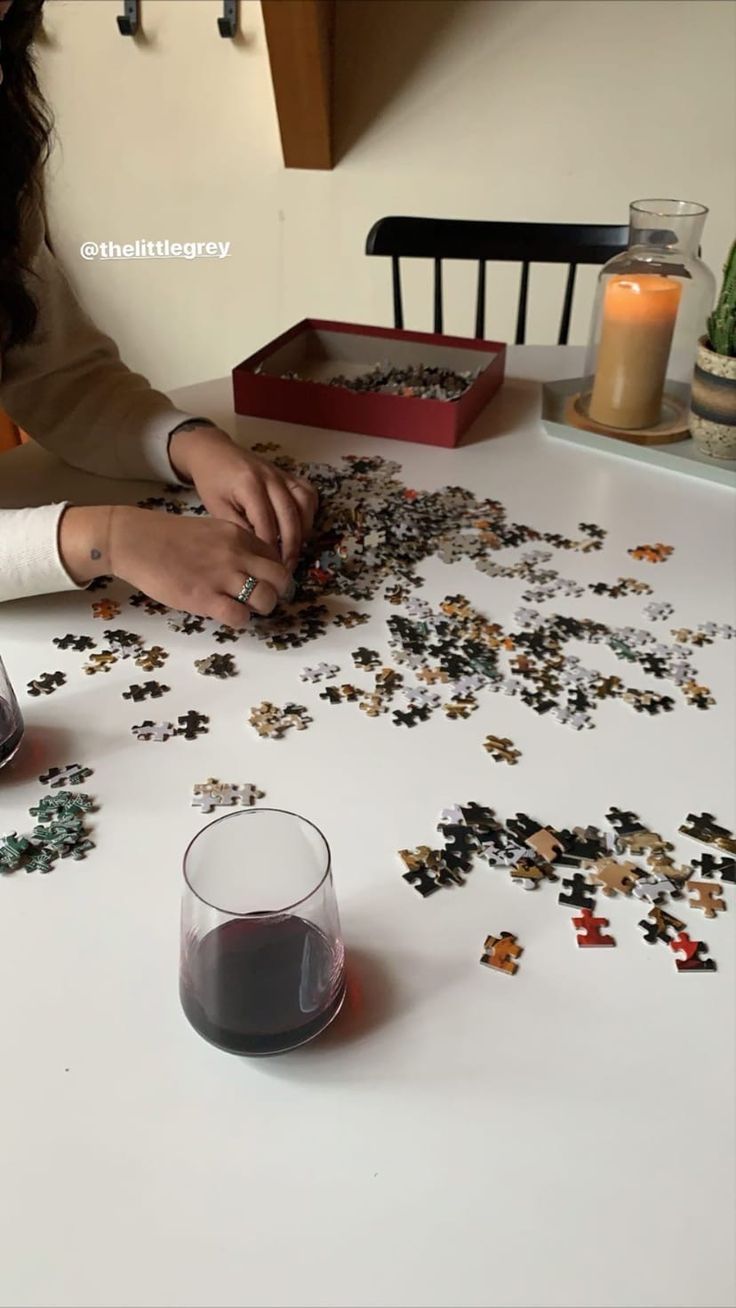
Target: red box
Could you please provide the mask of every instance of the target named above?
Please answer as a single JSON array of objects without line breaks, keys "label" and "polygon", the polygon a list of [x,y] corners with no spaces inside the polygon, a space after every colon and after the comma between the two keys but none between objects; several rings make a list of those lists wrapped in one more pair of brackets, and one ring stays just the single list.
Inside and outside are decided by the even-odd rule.
[{"label": "red box", "polygon": [[[233,369],[234,410],[240,414],[453,448],[481,410],[503,383],[506,346],[497,342],[308,318],[304,319]],[[338,373],[356,375],[385,360],[403,367],[410,364],[438,365],[460,371],[477,368],[485,358],[487,365],[458,400],[447,401],[365,392],[328,385],[326,379]],[[300,379],[284,378],[282,372],[297,371]]]}]

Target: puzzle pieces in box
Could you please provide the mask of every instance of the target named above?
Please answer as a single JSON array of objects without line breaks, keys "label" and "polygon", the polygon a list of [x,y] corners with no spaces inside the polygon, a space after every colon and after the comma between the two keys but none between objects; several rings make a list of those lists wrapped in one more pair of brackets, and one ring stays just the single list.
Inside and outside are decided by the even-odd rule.
[{"label": "puzzle pieces in box", "polygon": [[714,960],[703,957],[703,953],[707,951],[707,947],[703,942],[693,941],[686,932],[682,931],[674,938],[668,942],[674,953],[682,955],[682,957],[676,957],[676,967],[678,972],[695,971],[716,971],[716,966]]},{"label": "puzzle pieces in box", "polygon": [[481,964],[508,975],[514,975],[518,969],[517,960],[524,950],[518,943],[517,938],[514,933],[503,931],[499,936],[489,935],[485,939],[483,952],[480,959]]},{"label": "puzzle pieces in box", "polygon": [[58,671],[51,673],[44,673],[29,682],[27,688],[28,695],[32,697],[37,697],[41,695],[50,695],[66,683],[66,677],[64,673]]},{"label": "puzzle pieces in box", "polygon": [[687,890],[695,896],[688,900],[689,907],[702,910],[707,918],[714,918],[718,912],[725,911],[726,907],[725,900],[719,896],[720,885],[716,882],[710,881],[697,881],[689,880]]},{"label": "puzzle pieces in box", "polygon": [[609,920],[603,917],[597,917],[589,909],[583,909],[580,914],[570,919],[576,932],[576,942],[579,947],[612,947],[616,945],[615,939],[600,929],[609,926]]}]

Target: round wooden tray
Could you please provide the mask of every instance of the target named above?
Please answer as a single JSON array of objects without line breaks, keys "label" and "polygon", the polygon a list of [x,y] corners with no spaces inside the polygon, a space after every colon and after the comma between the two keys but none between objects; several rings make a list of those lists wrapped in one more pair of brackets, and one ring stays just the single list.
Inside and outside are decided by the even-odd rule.
[{"label": "round wooden tray", "polygon": [[578,392],[568,397],[565,404],[563,421],[578,428],[602,434],[630,443],[642,445],[667,444],[681,441],[689,436],[688,427],[688,409],[686,404],[676,396],[665,393],[663,397],[660,419],[658,423],[647,429],[625,430],[599,424],[588,415],[587,408],[591,394],[590,390]]}]

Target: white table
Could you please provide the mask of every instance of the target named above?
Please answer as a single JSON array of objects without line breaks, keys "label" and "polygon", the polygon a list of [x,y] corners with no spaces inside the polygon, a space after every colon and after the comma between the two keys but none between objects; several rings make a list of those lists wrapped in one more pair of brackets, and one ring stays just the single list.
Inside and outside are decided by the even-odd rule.
[{"label": "white table", "polygon": [[[128,731],[137,708],[120,699],[131,665],[91,678],[81,675],[81,655],[57,653],[49,639],[68,630],[102,634],[84,594],[7,605],[0,612],[0,648],[21,697],[29,738],[15,766],[0,777],[0,831],[22,825],[45,765],[79,759],[94,766],[97,850],[84,862],[62,862],[50,876],[9,875],[0,882],[0,1297],[2,1305],[352,1305],[608,1305],[728,1305],[734,1297],[734,896],[715,922],[684,909],[719,963],[717,974],[678,975],[666,950],[643,944],[631,901],[604,901],[618,949],[578,950],[555,887],[525,894],[504,875],[477,868],[464,889],[423,900],[402,881],[396,850],[433,841],[441,807],[473,798],[507,816],[520,809],[561,825],[603,821],[610,804],[632,809],[670,835],[689,812],[706,810],[734,826],[733,641],[696,650],[694,662],[719,702],[707,713],[683,706],[653,719],[609,700],[592,731],[575,733],[501,695],[481,695],[481,709],[463,723],[436,717],[412,732],[366,717],[354,705],[328,706],[297,680],[300,667],[326,658],[353,674],[348,651],[361,644],[385,649],[387,604],[374,601],[370,626],[329,634],[309,648],[277,654],[252,641],[233,648],[241,671],[236,682],[203,679],[192,665],[211,646],[126,607],[118,623],[155,636],[172,653],[162,677],[174,690],[154,716],[197,707],[211,715],[211,733],[195,743],[138,744]],[[323,828],[332,843],[346,944],[362,998],[322,1040],[283,1058],[240,1061],[198,1039],[179,1012],[177,992],[178,910],[182,849],[206,819],[188,805],[191,784],[210,775],[258,782],[272,805],[302,812]],[[379,453],[402,462],[409,485],[461,484],[503,500],[512,519],[572,534],[582,519],[609,529],[602,553],[556,555],[561,575],[593,580],[639,575],[676,606],[674,625],[733,621],[734,500],[729,490],[558,444],[541,432],[537,379],[575,373],[574,351],[512,348],[508,382],[461,450],[447,451],[238,419],[243,440],[276,439],[289,451],[333,461],[342,451]],[[0,459],[0,504],[11,505],[71,495],[83,502],[135,499],[151,489],[82,477],[31,448]],[[502,622],[518,607],[522,584],[433,560],[425,570],[429,600],[460,591]],[[246,724],[249,707],[265,698],[313,705],[315,725],[280,742],[261,741]],[[645,599],[588,596],[556,603],[560,611],[642,626]],[[515,931],[526,950],[513,980],[478,966],[484,936],[500,928]],[[180,391],[176,402],[233,426],[228,380]],[[57,666],[70,669],[68,685],[52,696],[31,701],[23,690],[28,677]],[[511,736],[524,753],[517,768],[491,762],[479,742],[490,732]],[[677,547],[665,565],[635,564],[626,548],[660,540]],[[678,854],[689,859],[704,848],[678,836]]]}]

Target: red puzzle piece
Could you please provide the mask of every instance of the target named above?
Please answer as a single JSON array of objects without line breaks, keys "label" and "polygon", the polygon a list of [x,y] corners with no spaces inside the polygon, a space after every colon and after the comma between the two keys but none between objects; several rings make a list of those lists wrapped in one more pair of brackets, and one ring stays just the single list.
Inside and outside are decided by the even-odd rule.
[{"label": "red puzzle piece", "polygon": [[700,957],[700,950],[707,948],[702,942],[692,941],[687,933],[681,931],[675,938],[669,941],[670,948],[677,954],[679,952],[685,955],[684,959],[676,958],[676,967],[678,971],[702,970],[715,971],[716,967],[714,960]]},{"label": "red puzzle piece", "polygon": [[596,917],[590,909],[583,909],[579,915],[572,918],[572,923],[576,931],[576,940],[579,947],[599,947],[606,946],[611,947],[617,944],[612,936],[602,933],[601,928],[609,925],[609,920],[602,917]]}]

